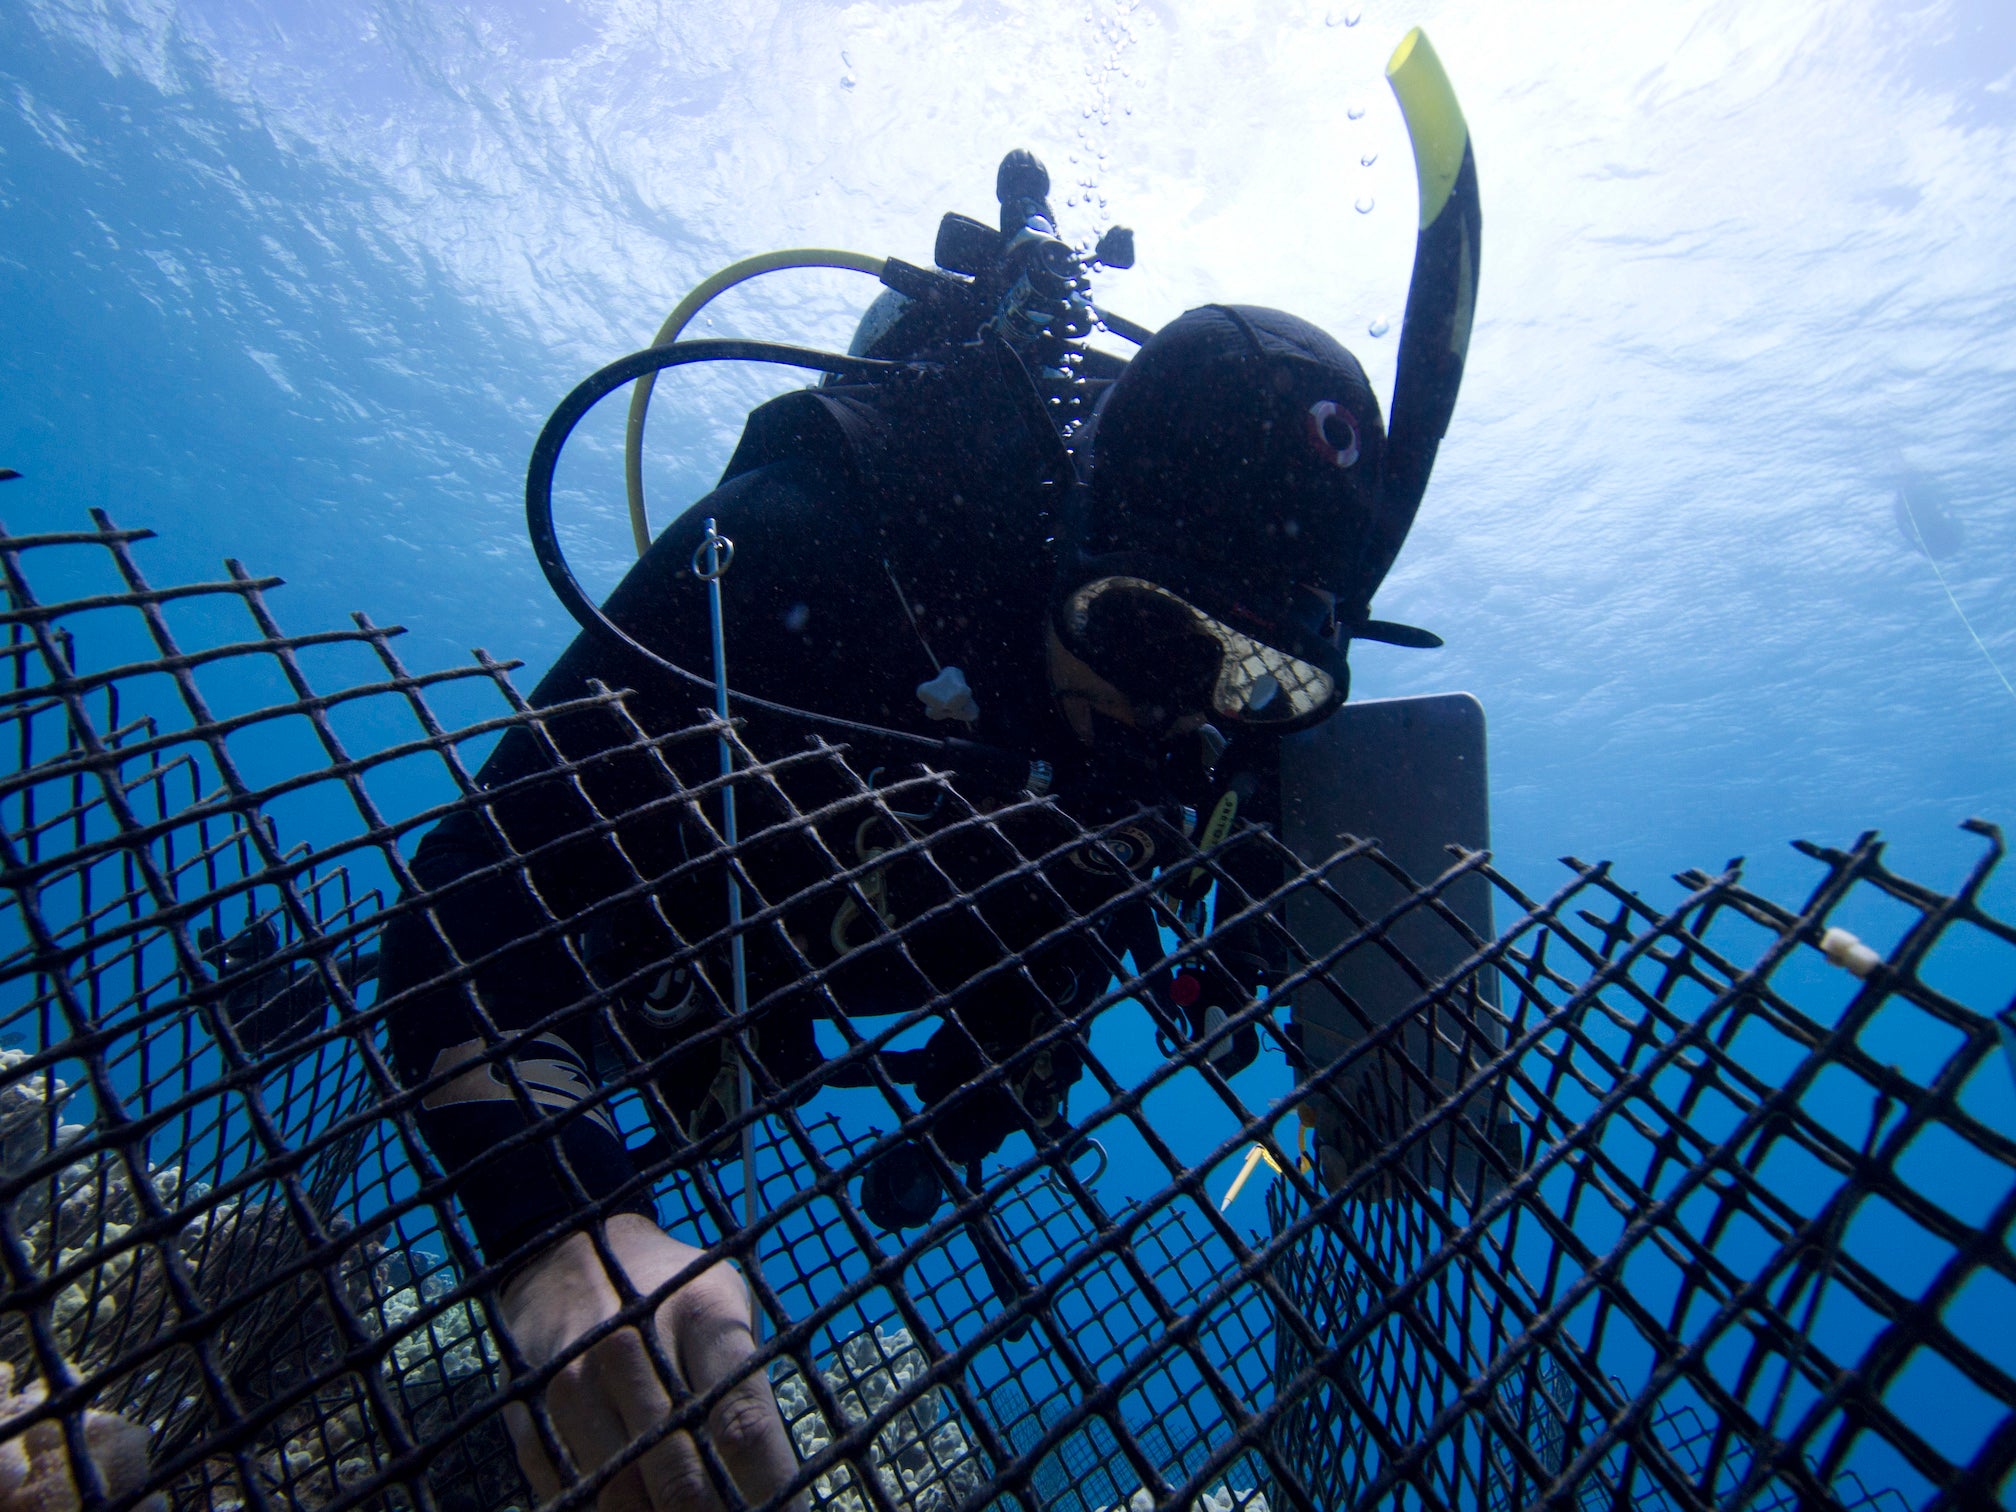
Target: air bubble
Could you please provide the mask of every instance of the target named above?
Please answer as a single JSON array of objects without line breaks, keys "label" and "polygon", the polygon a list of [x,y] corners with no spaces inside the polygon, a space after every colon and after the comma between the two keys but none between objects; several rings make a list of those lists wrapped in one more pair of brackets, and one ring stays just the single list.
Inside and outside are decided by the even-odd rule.
[{"label": "air bubble", "polygon": [[1362,119],[1366,113],[1365,107],[1361,104],[1353,104],[1347,107],[1347,118],[1354,121]]},{"label": "air bubble", "polygon": [[1367,328],[1368,335],[1376,339],[1382,337],[1390,331],[1390,324],[1385,318],[1375,318],[1369,324]]},{"label": "air bubble", "polygon": [[843,75],[840,82],[843,89],[851,90],[855,88],[857,83],[856,77],[851,73]]},{"label": "air bubble", "polygon": [[1358,198],[1354,204],[1355,210],[1361,214],[1368,214],[1375,208],[1375,199],[1370,195]]},{"label": "air bubble", "polygon": [[1361,166],[1368,167],[1372,166],[1376,163],[1378,155],[1376,152],[1368,152],[1360,156]]}]

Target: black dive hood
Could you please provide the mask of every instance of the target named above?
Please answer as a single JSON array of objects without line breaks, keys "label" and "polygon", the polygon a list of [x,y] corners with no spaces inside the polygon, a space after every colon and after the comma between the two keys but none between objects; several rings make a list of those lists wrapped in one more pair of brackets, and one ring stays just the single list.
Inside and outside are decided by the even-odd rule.
[{"label": "black dive hood", "polygon": [[1241,718],[1236,699],[1215,698],[1212,717],[1285,729],[1306,727],[1331,713],[1348,693],[1348,673],[1334,610],[1349,582],[1376,507],[1386,438],[1377,402],[1356,359],[1325,333],[1289,314],[1260,308],[1211,305],[1191,311],[1154,333],[1103,399],[1092,438],[1090,482],[1069,525],[1052,610],[1063,643],[1105,676],[1114,650],[1086,644],[1088,584],[1152,585],[1198,612],[1235,662],[1249,643],[1323,675],[1303,676],[1314,692],[1266,721]]},{"label": "black dive hood", "polygon": [[1297,579],[1339,594],[1346,591],[1379,500],[1386,436],[1377,400],[1356,358],[1326,333],[1291,314],[1257,307],[1213,305],[1192,310],[1155,332],[1100,403],[1092,445],[1090,488],[1074,542],[1088,559],[1135,551],[1205,564],[1241,596],[1267,598],[1277,585]]},{"label": "black dive hood", "polygon": [[1319,704],[1307,700],[1290,715],[1249,722],[1284,732],[1319,722],[1347,696],[1349,641],[1355,638],[1423,648],[1442,644],[1431,632],[1370,618],[1370,603],[1412,525],[1460,384],[1475,302],[1481,215],[1467,129],[1439,62],[1418,29],[1401,42],[1387,68],[1415,149],[1422,216],[1400,345],[1390,433],[1360,363],[1327,333],[1291,314],[1255,307],[1208,305],[1179,317],[1150,337],[1103,400],[1092,435],[1090,478],[1066,527],[1051,613],[1061,639],[1076,652],[1086,585],[1117,578],[1162,589],[1220,626],[1325,673],[1333,684]]}]

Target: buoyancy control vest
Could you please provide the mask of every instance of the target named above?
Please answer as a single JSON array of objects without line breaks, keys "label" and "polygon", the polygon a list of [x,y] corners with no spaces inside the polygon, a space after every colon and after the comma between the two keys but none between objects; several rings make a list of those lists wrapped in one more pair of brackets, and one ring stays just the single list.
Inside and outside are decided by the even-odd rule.
[{"label": "buoyancy control vest", "polygon": [[1014,353],[1003,342],[983,340],[951,350],[930,365],[904,366],[873,382],[811,388],[782,395],[753,410],[721,479],[722,483],[775,461],[810,456],[843,469],[861,508],[889,551],[959,557],[968,541],[1032,562],[1049,562],[1062,498],[1075,480],[1071,460],[1044,412],[1044,400]]}]

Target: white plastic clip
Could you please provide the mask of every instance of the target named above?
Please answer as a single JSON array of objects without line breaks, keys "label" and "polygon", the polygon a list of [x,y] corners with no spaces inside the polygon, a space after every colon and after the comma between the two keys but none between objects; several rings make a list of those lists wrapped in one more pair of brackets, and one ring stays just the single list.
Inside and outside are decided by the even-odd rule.
[{"label": "white plastic clip", "polygon": [[1850,931],[1831,926],[1822,935],[1819,947],[1830,962],[1858,978],[1868,978],[1882,963],[1881,957]]}]

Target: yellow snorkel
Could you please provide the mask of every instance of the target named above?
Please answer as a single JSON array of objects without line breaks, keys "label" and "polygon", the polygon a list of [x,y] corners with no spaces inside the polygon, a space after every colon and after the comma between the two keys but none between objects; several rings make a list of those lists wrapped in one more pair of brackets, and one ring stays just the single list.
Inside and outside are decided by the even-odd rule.
[{"label": "yellow snorkel", "polygon": [[1476,169],[1467,124],[1443,66],[1424,33],[1416,27],[1404,37],[1387,63],[1386,74],[1406,124],[1415,159],[1420,205],[1419,228],[1390,410],[1380,515],[1368,540],[1359,576],[1366,599],[1391,567],[1412,523],[1453,410],[1464,367],[1476,305],[1481,218]]}]

